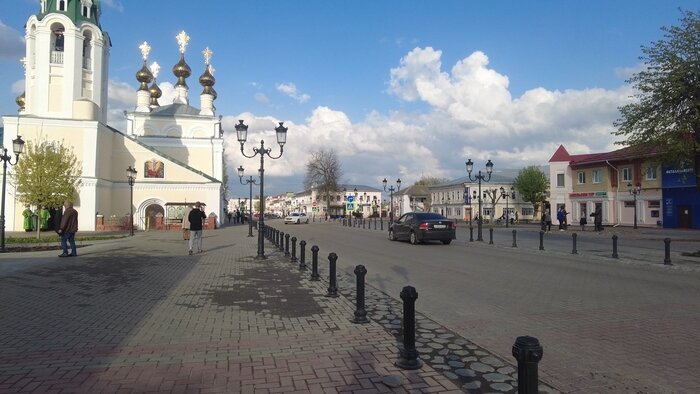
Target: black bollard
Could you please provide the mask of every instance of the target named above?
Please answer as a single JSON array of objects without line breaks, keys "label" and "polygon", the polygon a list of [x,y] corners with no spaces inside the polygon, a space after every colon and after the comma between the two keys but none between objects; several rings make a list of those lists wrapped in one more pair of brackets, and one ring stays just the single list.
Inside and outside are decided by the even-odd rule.
[{"label": "black bollard", "polygon": [[543,353],[543,349],[537,338],[526,336],[519,336],[516,340],[512,348],[512,355],[517,359],[518,377],[518,394],[538,394],[538,362],[542,359]]},{"label": "black bollard", "polygon": [[572,241],[573,245],[571,254],[578,254],[577,249],[577,235],[578,234],[574,233],[572,235]]},{"label": "black bollard", "polygon": [[285,245],[284,249],[285,253],[285,256],[290,256],[290,250],[289,246],[290,238],[290,234],[288,233],[286,234],[285,235]]},{"label": "black bollard", "polygon": [[473,242],[474,241],[473,234],[473,227],[470,222],[470,235],[469,242]]},{"label": "black bollard", "polygon": [[304,240],[300,241],[300,252],[299,269],[302,270],[306,270],[305,253],[306,242],[307,241]]},{"label": "black bollard", "polygon": [[365,229],[365,219],[363,219],[365,218],[361,219],[362,223],[362,228]]},{"label": "black bollard", "polygon": [[328,292],[325,297],[338,297],[338,291],[337,284],[336,271],[337,253],[331,252],[328,257],[329,263],[329,283]]},{"label": "black bollard", "polygon": [[362,265],[357,265],[354,271],[356,275],[356,309],[354,313],[353,323],[363,324],[369,322],[365,308],[365,276],[367,272],[366,268]]},{"label": "black bollard", "polygon": [[489,244],[494,244],[493,239],[493,228],[490,228],[489,231]]},{"label": "black bollard", "polygon": [[317,281],[321,278],[318,272],[318,254],[319,248],[317,245],[313,245],[311,249],[312,253],[312,269],[311,280],[313,281]]},{"label": "black bollard", "polygon": [[612,236],[613,250],[612,254],[612,258],[618,258],[618,250],[617,246],[618,242],[618,237],[616,234]]},{"label": "black bollard", "polygon": [[544,235],[544,231],[540,231],[539,234],[539,242],[540,242],[539,246],[539,250],[545,250],[544,248],[543,241]]},{"label": "black bollard", "polygon": [[375,216],[374,221],[374,230],[377,230],[377,221]]},{"label": "black bollard", "polygon": [[517,231],[516,230],[512,230],[512,235],[513,241],[512,246],[513,248],[517,248],[516,235]]},{"label": "black bollard", "polygon": [[292,237],[291,239],[292,243],[291,254],[291,260],[289,260],[293,263],[297,262],[296,251],[296,245],[297,239],[296,237]]},{"label": "black bollard", "polygon": [[672,265],[670,255],[670,249],[671,239],[669,238],[665,238],[664,240],[665,248],[665,252],[664,265]]},{"label": "black bollard", "polygon": [[281,231],[280,230],[279,242],[278,247],[279,245],[279,249],[282,253],[284,250],[284,245],[285,233]]},{"label": "black bollard", "polygon": [[380,230],[383,231],[383,219],[380,218]]},{"label": "black bollard", "polygon": [[422,362],[418,357],[418,353],[415,346],[416,325],[415,314],[415,301],[419,297],[414,287],[410,286],[405,286],[401,291],[400,296],[403,301],[403,323],[402,327],[403,335],[403,345],[400,349],[399,357],[395,364],[399,368],[410,370],[417,369],[422,366]]}]

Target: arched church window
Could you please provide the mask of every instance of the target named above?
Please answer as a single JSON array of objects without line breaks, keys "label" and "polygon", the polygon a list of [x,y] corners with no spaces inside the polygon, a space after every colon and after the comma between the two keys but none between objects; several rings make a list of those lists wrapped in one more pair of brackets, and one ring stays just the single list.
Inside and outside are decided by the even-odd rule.
[{"label": "arched church window", "polygon": [[54,31],[54,50],[56,51],[60,51],[60,52],[64,51],[64,40],[63,29],[59,30]]},{"label": "arched church window", "polygon": [[51,29],[52,30],[51,63],[56,64],[63,64],[64,38],[64,27],[58,23],[53,25]]},{"label": "arched church window", "polygon": [[84,36],[82,52],[82,65],[84,69],[91,69],[91,52],[92,48],[91,39],[91,34],[89,31],[85,31]]},{"label": "arched church window", "polygon": [[90,18],[90,14],[93,3],[93,1],[91,0],[81,0],[82,9],[82,13],[83,17]]},{"label": "arched church window", "polygon": [[59,0],[57,4],[57,7],[58,11],[66,11],[66,6],[67,0]]}]

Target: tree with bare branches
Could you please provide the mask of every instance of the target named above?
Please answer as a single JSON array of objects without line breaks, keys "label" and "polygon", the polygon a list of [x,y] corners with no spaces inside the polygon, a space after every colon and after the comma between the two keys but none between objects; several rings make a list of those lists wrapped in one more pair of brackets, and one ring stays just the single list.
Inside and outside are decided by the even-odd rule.
[{"label": "tree with bare branches", "polygon": [[331,193],[335,193],[339,191],[339,182],[342,175],[342,167],[337,155],[333,149],[327,150],[322,149],[313,153],[306,164],[306,172],[304,180],[304,189],[310,189],[315,188],[319,194],[325,196],[326,208],[326,213],[331,214]]}]

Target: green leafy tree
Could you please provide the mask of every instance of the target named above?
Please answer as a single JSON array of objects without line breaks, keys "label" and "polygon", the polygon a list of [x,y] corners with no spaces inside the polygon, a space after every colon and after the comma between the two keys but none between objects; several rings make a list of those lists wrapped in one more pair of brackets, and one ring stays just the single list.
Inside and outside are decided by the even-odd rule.
[{"label": "green leafy tree", "polygon": [[[621,116],[614,124],[619,129],[612,134],[626,137],[619,144],[642,147],[653,147],[658,154],[657,161],[681,167],[693,162],[696,178],[700,176],[700,14],[689,11],[682,12],[680,26],[662,27],[664,38],[647,46],[641,46],[643,55],[639,59],[644,61],[645,69],[633,75],[627,82],[635,88],[634,101],[619,108]],[[700,177],[697,183],[700,188]]]},{"label": "green leafy tree", "polygon": [[533,204],[536,217],[540,206],[546,199],[548,194],[549,183],[545,174],[545,173],[536,166],[528,166],[519,171],[513,182],[515,188],[518,192],[522,200]]},{"label": "green leafy tree", "polygon": [[[74,200],[77,195],[77,191],[80,186],[81,166],[72,149],[60,144],[39,143],[27,142],[25,153],[22,158],[14,168],[13,176],[17,191],[17,199],[22,203],[42,207],[59,209],[66,200]],[[40,233],[37,227],[37,239]]]},{"label": "green leafy tree", "polygon": [[431,176],[427,176],[423,175],[418,181],[416,181],[414,185],[421,186],[428,186],[437,185],[449,181],[445,178],[435,177]]},{"label": "green leafy tree", "polygon": [[335,151],[331,149],[326,151],[322,149],[311,154],[310,160],[306,163],[306,171],[304,181],[304,188],[308,190],[315,186],[319,194],[325,195],[326,207],[326,212],[331,214],[331,193],[334,194],[339,191],[339,182],[342,175],[342,167]]}]

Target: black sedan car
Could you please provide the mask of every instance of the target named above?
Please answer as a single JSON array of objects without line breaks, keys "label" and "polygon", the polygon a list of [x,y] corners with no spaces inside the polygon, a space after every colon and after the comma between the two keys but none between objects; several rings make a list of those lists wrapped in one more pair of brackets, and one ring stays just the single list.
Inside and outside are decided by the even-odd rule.
[{"label": "black sedan car", "polygon": [[450,244],[452,240],[456,238],[456,223],[440,214],[427,212],[410,212],[403,215],[389,226],[389,239],[393,241],[398,240],[408,240],[411,244],[415,244],[426,241],[432,240],[436,240],[440,241],[444,244]]}]

